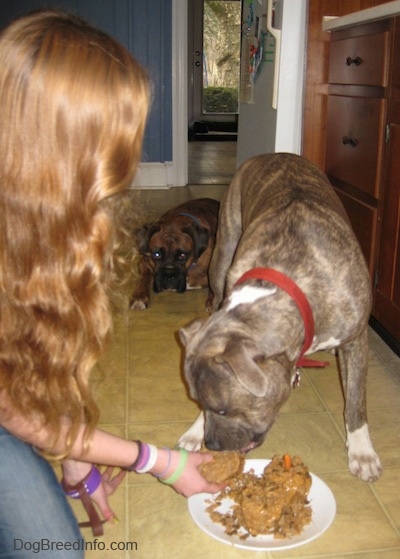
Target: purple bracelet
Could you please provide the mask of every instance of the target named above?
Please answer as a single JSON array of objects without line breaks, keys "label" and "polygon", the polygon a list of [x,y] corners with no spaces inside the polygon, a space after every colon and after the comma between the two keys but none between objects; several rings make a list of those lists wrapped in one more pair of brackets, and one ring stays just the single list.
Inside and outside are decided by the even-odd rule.
[{"label": "purple bracelet", "polygon": [[150,454],[150,450],[149,446],[145,443],[141,442],[139,456],[134,469],[136,471],[142,469],[147,463],[149,459]]},{"label": "purple bracelet", "polygon": [[134,441],[138,446],[138,455],[135,461],[129,466],[125,468],[128,471],[135,471],[138,464],[141,460],[141,458],[143,450],[143,444],[140,440],[136,440]]},{"label": "purple bracelet", "polygon": [[93,465],[92,468],[82,481],[75,485],[71,487],[66,484],[64,480],[61,481],[61,484],[67,496],[76,499],[80,499],[80,494],[77,486],[82,484],[86,492],[90,495],[98,488],[101,482],[102,478],[100,471]]},{"label": "purple bracelet", "polygon": [[157,447],[151,444],[144,443],[139,440],[135,441],[138,446],[138,454],[136,460],[129,466],[125,468],[128,471],[133,471],[137,473],[145,473],[150,471],[154,466],[157,460]]}]

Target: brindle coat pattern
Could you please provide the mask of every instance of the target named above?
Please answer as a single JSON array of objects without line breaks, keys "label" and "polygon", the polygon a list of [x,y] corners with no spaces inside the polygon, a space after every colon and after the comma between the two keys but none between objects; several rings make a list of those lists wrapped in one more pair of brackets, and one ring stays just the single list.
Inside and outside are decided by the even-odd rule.
[{"label": "brindle coat pattern", "polygon": [[[349,466],[350,471],[364,480],[376,480],[381,472],[380,462],[369,438],[366,410],[366,383],[368,364],[368,347],[367,328],[371,305],[370,279],[364,258],[341,203],[325,175],[303,158],[288,154],[260,155],[246,162],[237,172],[222,201],[216,244],[210,267],[210,304],[213,314],[207,319],[198,319],[179,332],[185,348],[184,372],[191,394],[205,412],[204,443],[210,449],[238,449],[247,451],[263,442],[279,411],[291,392],[290,380],[304,340],[304,325],[297,306],[287,293],[268,282],[254,280],[235,286],[238,279],[248,270],[258,267],[272,268],[284,273],[297,283],[307,297],[312,309],[315,323],[315,336],[308,352],[335,349],[338,353],[346,403],[345,412]],[[198,448],[202,423],[197,421],[197,432],[190,430],[181,437],[180,444],[189,448]]]},{"label": "brindle coat pattern", "polygon": [[149,306],[151,288],[157,293],[169,290],[181,293],[188,289],[208,287],[208,270],[214,245],[218,218],[219,202],[209,198],[199,198],[184,203],[169,210],[156,221],[152,223],[145,224],[136,231],[136,240],[140,257],[138,266],[139,274],[139,279],[131,296],[130,306],[134,309],[143,309]]}]

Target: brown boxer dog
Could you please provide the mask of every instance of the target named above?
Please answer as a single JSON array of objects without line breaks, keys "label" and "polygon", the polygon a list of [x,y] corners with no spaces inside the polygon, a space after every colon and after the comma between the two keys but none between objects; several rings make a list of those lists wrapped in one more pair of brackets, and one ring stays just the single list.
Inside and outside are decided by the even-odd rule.
[{"label": "brown boxer dog", "polygon": [[151,287],[157,293],[164,291],[174,291],[181,293],[188,289],[208,287],[208,270],[215,241],[219,207],[219,201],[207,198],[192,200],[173,208],[164,214],[154,223],[146,224],[136,231],[136,239],[140,255],[139,264],[139,280],[131,296],[130,305],[132,309],[145,309],[149,306]]},{"label": "brown boxer dog", "polygon": [[189,449],[198,448],[203,440],[209,450],[249,450],[261,444],[276,418],[278,411],[290,394],[293,375],[298,366],[307,365],[304,355],[320,350],[334,350],[338,352],[346,403],[345,414],[349,467],[351,473],[367,481],[376,480],[381,475],[381,463],[370,441],[366,412],[366,380],[368,364],[368,347],[367,328],[371,305],[370,278],[365,261],[342,205],[325,175],[303,158],[288,154],[260,155],[246,162],[237,172],[222,201],[216,243],[209,272],[213,314],[207,319],[198,319],[179,332],[186,351],[184,369],[191,395],[204,411],[189,431],[181,437],[179,444]]}]

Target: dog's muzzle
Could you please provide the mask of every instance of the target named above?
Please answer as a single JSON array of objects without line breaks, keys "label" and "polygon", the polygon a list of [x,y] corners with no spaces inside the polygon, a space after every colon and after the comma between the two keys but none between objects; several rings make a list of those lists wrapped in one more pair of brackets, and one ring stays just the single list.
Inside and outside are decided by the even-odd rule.
[{"label": "dog's muzzle", "polygon": [[154,292],[157,293],[164,291],[176,291],[179,293],[183,293],[186,289],[186,275],[183,269],[176,266],[168,265],[159,269],[156,274],[154,280]]},{"label": "dog's muzzle", "polygon": [[211,450],[220,451],[228,450],[246,453],[261,445],[264,442],[267,432],[257,433],[244,429],[229,429],[224,430],[208,426],[205,433],[204,443],[207,449]]}]

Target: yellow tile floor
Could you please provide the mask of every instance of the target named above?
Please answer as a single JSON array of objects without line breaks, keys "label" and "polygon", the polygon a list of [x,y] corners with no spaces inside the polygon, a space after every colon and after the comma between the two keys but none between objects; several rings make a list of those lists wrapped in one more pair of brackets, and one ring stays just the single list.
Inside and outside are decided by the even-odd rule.
[{"label": "yellow tile floor", "polygon": [[193,142],[188,142],[188,158],[189,160],[188,173],[189,184],[213,185],[228,184],[236,167],[236,158],[237,146],[236,142],[230,141],[195,141]]},{"label": "yellow tile floor", "polygon": [[[362,482],[351,476],[347,469],[343,415],[343,401],[335,359],[331,354],[321,354],[321,358],[330,361],[330,366],[323,370],[304,370],[300,388],[293,392],[263,445],[250,454],[250,458],[268,458],[277,453],[299,454],[312,471],[328,484],[336,497],[337,513],[330,529],[313,542],[291,550],[275,552],[259,552],[237,549],[210,538],[195,525],[188,512],[186,499],[147,475],[130,474],[110,501],[121,522],[113,527],[106,527],[105,535],[99,539],[96,550],[87,552],[87,559],[162,559],[167,556],[176,559],[262,559],[266,558],[349,559],[400,559],[400,360],[371,329],[370,334],[370,369],[368,391],[369,417],[371,437],[385,467],[383,477],[373,484]],[[153,296],[148,310],[123,312],[115,317],[115,337],[112,347],[102,359],[94,374],[94,389],[101,412],[101,426],[109,431],[134,439],[139,438],[160,446],[172,446],[195,418],[198,412],[197,406],[189,399],[182,377],[182,353],[176,337],[177,330],[195,317],[204,316],[205,289],[183,293],[163,293]],[[149,214],[157,215],[188,197],[211,196],[219,198],[224,188],[202,186],[159,191],[140,191],[139,198]],[[72,502],[80,521],[85,518],[80,503]],[[83,533],[89,544],[94,545],[91,530],[85,529]]]}]

